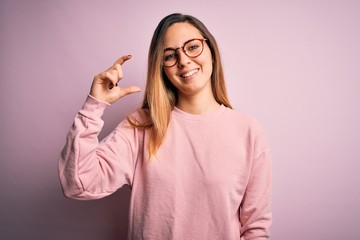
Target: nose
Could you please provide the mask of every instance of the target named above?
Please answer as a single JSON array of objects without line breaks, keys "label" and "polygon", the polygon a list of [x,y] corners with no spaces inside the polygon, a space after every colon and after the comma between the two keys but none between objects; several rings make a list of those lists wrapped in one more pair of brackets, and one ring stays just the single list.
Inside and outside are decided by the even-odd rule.
[{"label": "nose", "polygon": [[190,63],[191,59],[191,58],[186,55],[183,49],[180,48],[178,51],[178,67],[180,67]]}]

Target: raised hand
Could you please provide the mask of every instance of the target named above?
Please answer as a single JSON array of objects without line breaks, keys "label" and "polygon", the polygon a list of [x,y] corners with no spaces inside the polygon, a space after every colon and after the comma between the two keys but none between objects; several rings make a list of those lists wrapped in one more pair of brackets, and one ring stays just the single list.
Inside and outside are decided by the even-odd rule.
[{"label": "raised hand", "polygon": [[106,101],[111,104],[115,102],[124,96],[140,91],[140,88],[136,86],[132,86],[124,88],[118,86],[118,82],[123,78],[122,64],[131,58],[131,55],[125,55],[118,59],[110,68],[94,77],[90,91],[90,95],[100,100]]}]

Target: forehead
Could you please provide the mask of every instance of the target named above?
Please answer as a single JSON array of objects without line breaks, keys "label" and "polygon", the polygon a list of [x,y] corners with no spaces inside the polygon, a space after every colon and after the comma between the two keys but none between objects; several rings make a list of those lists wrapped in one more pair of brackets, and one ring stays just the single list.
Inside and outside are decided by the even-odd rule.
[{"label": "forehead", "polygon": [[170,47],[179,47],[187,41],[194,38],[202,38],[202,36],[199,30],[191,24],[186,22],[182,22],[180,23],[176,23],[172,25],[167,29],[164,40],[164,44],[165,48]]}]

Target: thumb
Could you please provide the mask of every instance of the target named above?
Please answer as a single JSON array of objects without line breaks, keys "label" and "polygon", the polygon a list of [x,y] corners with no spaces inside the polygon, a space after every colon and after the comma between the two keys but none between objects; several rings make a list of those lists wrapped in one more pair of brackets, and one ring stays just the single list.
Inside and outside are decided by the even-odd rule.
[{"label": "thumb", "polygon": [[139,87],[135,86],[129,86],[131,87],[121,88],[121,97],[134,93],[139,92],[142,90]]}]

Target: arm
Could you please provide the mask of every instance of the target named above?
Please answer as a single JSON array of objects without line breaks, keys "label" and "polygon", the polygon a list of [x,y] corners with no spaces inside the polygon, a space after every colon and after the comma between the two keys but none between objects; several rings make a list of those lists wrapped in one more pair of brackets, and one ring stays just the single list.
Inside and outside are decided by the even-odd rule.
[{"label": "arm", "polygon": [[[60,180],[64,193],[67,197],[84,200],[102,198],[112,193],[125,184],[131,185],[131,181],[135,165],[137,148],[137,139],[133,139],[133,141],[129,141],[121,130],[122,128],[121,123],[112,133],[99,143],[98,136],[103,125],[101,118],[103,112],[107,104],[89,96],[86,101],[83,107],[76,116],[73,124],[67,135],[66,143],[61,153],[59,163],[59,170]],[[123,129],[126,131],[135,131],[135,129]]]},{"label": "arm", "polygon": [[118,83],[122,78],[122,65],[125,61],[129,60],[131,56],[123,56],[114,63],[110,68],[94,77],[89,96],[82,108],[77,115],[72,126],[68,133],[66,143],[61,153],[59,164],[59,171],[60,179],[64,193],[68,197],[79,199],[94,199],[104,197],[115,191],[120,187],[125,184],[131,185],[132,174],[134,170],[134,163],[136,159],[137,146],[138,140],[135,133],[136,129],[130,129],[121,124],[107,137],[99,144],[98,137],[103,125],[101,117],[106,107],[122,97],[141,90],[137,87],[119,88]]},{"label": "arm", "polygon": [[250,176],[244,197],[240,207],[241,237],[242,240],[264,240],[269,239],[270,229],[272,222],[271,200],[272,176],[270,150],[267,145],[266,140],[262,132],[261,135],[256,138],[255,145],[255,149],[263,149],[254,155]]}]

